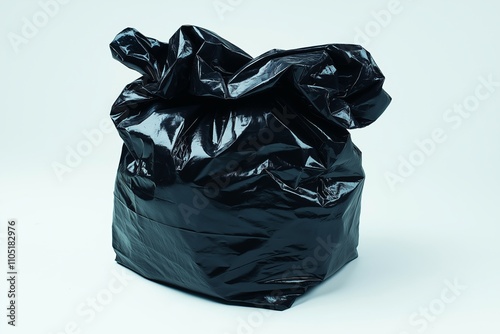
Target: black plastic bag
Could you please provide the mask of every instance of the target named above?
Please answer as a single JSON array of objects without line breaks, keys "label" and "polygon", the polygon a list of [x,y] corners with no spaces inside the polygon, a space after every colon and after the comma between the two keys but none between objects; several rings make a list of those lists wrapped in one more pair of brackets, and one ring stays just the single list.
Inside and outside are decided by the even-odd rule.
[{"label": "black plastic bag", "polygon": [[378,118],[391,101],[382,88],[384,77],[368,52],[358,45],[334,44],[290,50],[273,50],[255,58],[210,31],[194,26],[182,26],[167,44],[144,36],[130,27],[119,33],[110,45],[113,57],[143,75],[126,87],[112,107],[111,117],[124,143],[116,180],[113,225],[113,244],[117,262],[152,280],[212,297],[229,303],[282,310],[290,307],[295,299],[311,287],[319,284],[357,256],[360,201],[364,178],[360,151],[351,141],[348,129],[366,126]]}]

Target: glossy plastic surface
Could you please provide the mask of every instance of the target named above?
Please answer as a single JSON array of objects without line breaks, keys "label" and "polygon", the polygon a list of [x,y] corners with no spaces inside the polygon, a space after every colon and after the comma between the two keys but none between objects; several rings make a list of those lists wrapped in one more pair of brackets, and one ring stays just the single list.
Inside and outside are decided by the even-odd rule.
[{"label": "glossy plastic surface", "polygon": [[358,45],[332,44],[292,50],[273,50],[255,58],[210,31],[194,26],[182,26],[166,44],[129,28],[119,33],[110,45],[114,58],[143,76],[127,85],[112,107],[111,117],[124,143],[116,180],[113,226],[113,243],[117,262],[152,280],[212,297],[229,303],[284,310],[310,287],[319,284],[357,256],[360,201],[364,177],[360,151],[351,141],[348,129],[366,126],[378,118],[391,101],[382,88],[384,77],[368,52]]}]

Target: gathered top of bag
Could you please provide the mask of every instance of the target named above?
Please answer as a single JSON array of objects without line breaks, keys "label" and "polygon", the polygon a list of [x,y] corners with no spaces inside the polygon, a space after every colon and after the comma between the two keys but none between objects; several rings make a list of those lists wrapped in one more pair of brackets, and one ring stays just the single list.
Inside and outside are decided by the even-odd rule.
[{"label": "gathered top of bag", "polygon": [[327,121],[348,129],[363,127],[370,124],[378,118],[390,103],[391,99],[382,87],[385,78],[369,53],[362,46],[347,44],[331,44],[288,50],[272,50],[254,58],[236,46],[211,31],[195,26],[182,26],[170,39],[168,44],[143,35],[133,28],[128,28],[119,33],[110,45],[113,57],[130,68],[142,74],[140,81],[142,90],[153,97],[169,100],[187,96],[206,97],[227,100],[241,99],[255,94],[270,92],[279,85],[289,85],[297,95],[306,101],[311,111]]}]

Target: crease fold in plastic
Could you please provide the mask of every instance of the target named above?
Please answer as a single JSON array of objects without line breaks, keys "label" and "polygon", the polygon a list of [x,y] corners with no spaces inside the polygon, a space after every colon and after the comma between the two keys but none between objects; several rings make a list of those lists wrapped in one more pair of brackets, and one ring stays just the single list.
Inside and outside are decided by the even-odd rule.
[{"label": "crease fold in plastic", "polygon": [[383,89],[384,76],[368,52],[359,45],[333,44],[290,50],[272,50],[256,58],[210,31],[196,26],[183,26],[165,43],[145,36],[130,27],[119,33],[110,45],[113,57],[128,67],[140,73],[141,77],[126,86],[112,107],[111,117],[124,143],[116,177],[112,233],[117,262],[151,280],[233,304],[281,310],[288,308],[308,289],[321,283],[357,256],[360,204],[364,178],[360,151],[352,142],[348,130],[367,126],[378,118],[392,100]]}]

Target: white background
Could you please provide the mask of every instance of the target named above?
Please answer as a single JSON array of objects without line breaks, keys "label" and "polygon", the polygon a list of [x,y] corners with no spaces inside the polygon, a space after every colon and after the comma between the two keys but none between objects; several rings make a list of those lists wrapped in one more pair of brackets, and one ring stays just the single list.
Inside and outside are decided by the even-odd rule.
[{"label": "white background", "polygon": [[[0,195],[1,269],[6,265],[5,237],[7,219],[19,219],[19,292],[18,327],[6,326],[6,279],[0,282],[0,332],[17,333],[303,333],[315,330],[332,333],[470,333],[475,332],[500,333],[500,304],[499,131],[500,74],[499,7],[494,1],[432,1],[428,0],[372,1],[305,1],[221,0],[227,11],[216,11],[213,0],[181,1],[69,1],[59,6],[45,22],[42,6],[36,1],[1,1],[0,6],[0,48],[1,52]],[[207,27],[255,56],[275,47],[284,49],[331,43],[361,43],[370,51],[387,78],[385,88],[394,100],[383,116],[369,128],[352,131],[353,140],[362,151],[367,176],[363,198],[359,259],[297,301],[291,309],[281,312],[223,305],[150,282],[115,264],[111,244],[112,192],[121,143],[116,131],[103,133],[103,139],[60,181],[51,166],[56,162],[64,164],[68,152],[86,140],[83,132],[99,128],[100,121],[109,119],[109,109],[123,87],[139,75],[113,60],[107,46],[118,32],[131,25],[146,35],[165,41],[184,23]],[[392,188],[387,180],[388,173],[397,174],[403,158],[416,164]],[[421,152],[416,142],[430,139],[436,128],[445,139]],[[88,302],[97,297],[107,303],[92,315]],[[38,30],[22,37],[26,21],[39,24]],[[472,110],[459,117],[452,110],[463,105]],[[447,281],[461,285],[459,292],[447,291]],[[481,86],[480,78],[497,82],[496,87]],[[10,42],[14,34],[27,39],[20,45]],[[113,279],[124,271],[127,277],[123,282]],[[420,314],[430,307],[427,320]]]}]

